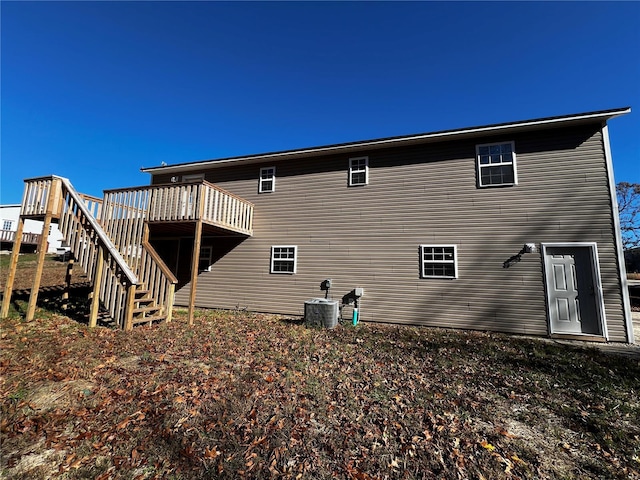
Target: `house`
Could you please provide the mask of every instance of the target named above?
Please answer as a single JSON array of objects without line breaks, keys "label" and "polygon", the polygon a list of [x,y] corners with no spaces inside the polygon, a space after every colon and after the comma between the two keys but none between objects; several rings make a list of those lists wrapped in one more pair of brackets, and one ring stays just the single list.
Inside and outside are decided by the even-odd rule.
[{"label": "house", "polygon": [[[20,214],[21,204],[8,204],[6,205],[0,205],[0,250],[12,250]],[[43,224],[41,221],[33,220],[29,220],[25,222],[22,240],[22,251],[25,253],[32,253],[36,251],[39,243]],[[62,233],[57,229],[56,225],[52,225],[47,236],[47,253],[56,253],[63,240]]]},{"label": "house", "polygon": [[[629,108],[609,110],[262,154],[145,168],[152,178],[149,186],[106,191],[95,226],[106,234],[93,242],[103,253],[117,249],[123,261],[116,278],[130,278],[119,296],[106,301],[126,306],[125,329],[145,319],[131,319],[140,306],[136,299],[136,285],[149,291],[147,268],[164,278],[165,289],[155,286],[159,309],[168,315],[171,305],[222,308],[302,315],[305,301],[320,295],[320,283],[331,278],[330,297],[340,300],[359,288],[361,321],[485,330],[597,341],[634,342],[608,135],[608,120],[630,112]],[[72,188],[66,179],[51,177],[66,189]],[[115,253],[104,264],[121,265]],[[343,315],[349,317],[352,304],[344,306]],[[82,201],[78,200],[71,211],[82,210]],[[64,209],[56,214],[66,223]]]}]

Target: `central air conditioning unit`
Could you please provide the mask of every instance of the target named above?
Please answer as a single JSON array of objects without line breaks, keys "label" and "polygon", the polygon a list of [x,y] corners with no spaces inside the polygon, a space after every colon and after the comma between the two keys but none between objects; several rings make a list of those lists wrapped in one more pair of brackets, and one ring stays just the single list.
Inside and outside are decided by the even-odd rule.
[{"label": "central air conditioning unit", "polygon": [[306,325],[311,326],[315,326],[329,328],[334,328],[338,322],[338,302],[333,300],[329,300],[322,298],[316,298],[305,302],[304,313],[304,320]]}]

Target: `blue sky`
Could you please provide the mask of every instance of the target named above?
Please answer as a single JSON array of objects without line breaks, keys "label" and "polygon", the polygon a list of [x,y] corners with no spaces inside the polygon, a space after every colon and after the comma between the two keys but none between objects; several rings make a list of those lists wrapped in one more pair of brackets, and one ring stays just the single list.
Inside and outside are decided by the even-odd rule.
[{"label": "blue sky", "polygon": [[103,189],[149,184],[149,178],[139,168],[230,156],[265,152],[631,106],[632,113],[609,122],[616,181],[640,182],[640,2],[487,3],[481,2],[340,3],[94,2],[1,2],[1,124],[0,203],[20,203],[24,178],[52,174],[68,177],[80,192],[101,196]]}]

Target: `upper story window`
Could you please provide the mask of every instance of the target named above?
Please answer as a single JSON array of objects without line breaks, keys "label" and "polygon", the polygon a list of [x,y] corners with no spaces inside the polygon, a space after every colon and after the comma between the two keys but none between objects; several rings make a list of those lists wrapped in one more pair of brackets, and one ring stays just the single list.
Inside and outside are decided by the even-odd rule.
[{"label": "upper story window", "polygon": [[514,142],[506,142],[502,143],[476,145],[478,181],[478,186],[482,187],[508,185],[516,185],[517,181],[516,158],[514,150]]},{"label": "upper story window", "polygon": [[204,180],[204,174],[189,174],[187,175],[183,175],[182,178],[182,182],[196,182]]},{"label": "upper story window", "polygon": [[297,246],[273,246],[271,250],[271,266],[270,273],[296,273],[297,253]]},{"label": "upper story window", "polygon": [[265,167],[260,169],[259,189],[259,193],[264,193],[271,192],[275,191],[275,175],[276,167]]},{"label": "upper story window", "polygon": [[420,256],[421,278],[458,278],[457,265],[457,249],[456,245],[420,245]]},{"label": "upper story window", "polygon": [[349,186],[368,185],[368,157],[363,157],[349,158]]},{"label": "upper story window", "polygon": [[9,230],[9,232],[12,228],[13,222],[12,220],[3,220],[2,225],[2,229],[5,230]]}]

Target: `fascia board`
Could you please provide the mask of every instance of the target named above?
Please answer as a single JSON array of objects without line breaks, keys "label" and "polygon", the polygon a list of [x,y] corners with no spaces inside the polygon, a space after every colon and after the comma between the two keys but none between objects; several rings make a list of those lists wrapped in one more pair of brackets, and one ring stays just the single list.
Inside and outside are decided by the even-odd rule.
[{"label": "fascia board", "polygon": [[557,117],[460,129],[397,137],[386,138],[294,150],[227,158],[199,161],[173,165],[143,168],[142,172],[154,174],[159,173],[167,174],[180,173],[195,170],[218,168],[234,164],[251,164],[269,161],[279,161],[313,157],[330,154],[358,152],[364,150],[372,150],[397,146],[406,146],[443,141],[452,138],[471,138],[491,134],[509,134],[564,124],[564,126],[597,122],[605,122],[609,119],[626,114],[632,110],[628,107],[619,109]]}]

